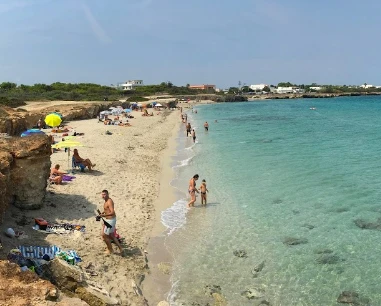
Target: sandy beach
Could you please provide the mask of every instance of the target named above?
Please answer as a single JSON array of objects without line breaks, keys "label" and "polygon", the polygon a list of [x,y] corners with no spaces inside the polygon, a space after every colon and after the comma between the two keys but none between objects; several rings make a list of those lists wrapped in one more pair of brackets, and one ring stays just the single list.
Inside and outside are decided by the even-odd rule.
[{"label": "sandy beach", "polygon": [[[130,119],[131,127],[105,125],[96,119],[71,122],[66,124],[78,133],[85,133],[75,138],[84,145],[78,148],[81,157],[90,159],[96,166],[91,173],[87,170],[83,173],[77,170],[74,174],[75,179],[62,185],[49,185],[44,207],[40,210],[32,211],[21,211],[13,207],[9,208],[4,219],[3,228],[11,227],[26,233],[16,241],[19,245],[56,245],[64,249],[74,249],[83,260],[81,267],[91,266],[97,275],[88,277],[105,287],[111,295],[119,300],[121,305],[145,305],[144,298],[136,294],[133,286],[141,281],[141,275],[148,271],[146,252],[147,243],[153,232],[158,233],[164,229],[160,227],[160,213],[162,209],[171,205],[171,195],[167,194],[167,189],[172,170],[167,166],[175,148],[174,138],[180,126],[179,111],[156,112],[154,117],[142,117],[140,112],[132,112],[135,118]],[[97,209],[103,210],[103,201],[100,194],[103,189],[107,189],[115,203],[117,219],[117,231],[124,239],[125,257],[120,257],[115,247],[115,254],[108,256],[104,255],[105,245],[100,236],[101,230],[101,222],[96,222],[95,218]],[[42,217],[50,222],[79,224],[86,226],[86,233],[75,232],[71,234],[45,234],[32,229],[34,222],[33,218]],[[68,162],[68,155],[63,149],[51,155],[52,166],[59,163],[63,172],[71,168],[71,155]],[[26,219],[26,226],[19,226],[14,222],[22,219]],[[13,246],[4,242],[5,250]],[[112,132],[107,136],[106,131]],[[59,134],[56,140],[60,140]]]}]

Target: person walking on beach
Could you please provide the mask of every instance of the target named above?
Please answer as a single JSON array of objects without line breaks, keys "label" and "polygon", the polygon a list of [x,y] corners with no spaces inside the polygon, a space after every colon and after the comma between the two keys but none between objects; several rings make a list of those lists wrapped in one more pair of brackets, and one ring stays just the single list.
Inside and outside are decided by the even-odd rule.
[{"label": "person walking on beach", "polygon": [[113,227],[109,228],[103,224],[102,233],[102,238],[106,244],[107,248],[106,254],[111,254],[113,253],[113,249],[111,244],[111,240],[117,245],[120,251],[120,254],[123,255],[123,249],[120,243],[114,234],[116,226],[116,217],[113,200],[109,197],[109,193],[107,190],[103,190],[101,194],[101,195],[105,202],[104,203],[104,211],[98,216],[100,216],[106,219],[107,223],[108,223]]},{"label": "person walking on beach", "polygon": [[192,139],[193,137],[193,142],[195,143],[196,138],[196,134],[194,128],[191,133]]},{"label": "person walking on beach", "polygon": [[193,207],[196,200],[196,194],[195,196],[196,191],[198,194],[199,192],[196,187],[196,181],[198,180],[199,176],[200,175],[196,174],[190,179],[189,183],[188,192],[190,195],[191,199],[187,205],[188,208]]},{"label": "person walking on beach", "polygon": [[205,122],[204,125],[205,131],[208,131],[209,126],[208,122]]},{"label": "person walking on beach", "polygon": [[187,135],[186,135],[188,138],[189,134],[191,134],[191,124],[189,123],[187,123],[186,128]]},{"label": "person walking on beach", "polygon": [[204,202],[206,207],[207,201],[207,197],[206,193],[209,192],[206,186],[206,181],[207,180],[203,179],[201,185],[199,189],[200,190],[201,198],[201,205],[204,205]]}]

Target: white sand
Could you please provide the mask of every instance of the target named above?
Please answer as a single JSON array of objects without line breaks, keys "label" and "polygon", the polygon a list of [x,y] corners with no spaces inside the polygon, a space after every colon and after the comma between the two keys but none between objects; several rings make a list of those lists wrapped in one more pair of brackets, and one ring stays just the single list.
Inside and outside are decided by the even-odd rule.
[{"label": "white sand", "polygon": [[[47,195],[45,207],[38,211],[21,212],[14,208],[9,209],[7,225],[24,230],[29,237],[21,242],[25,244],[42,244],[47,241],[65,249],[74,249],[83,259],[82,267],[92,263],[98,275],[90,278],[102,285],[124,305],[143,305],[143,299],[136,296],[132,287],[132,280],[136,280],[144,272],[146,264],[144,251],[155,220],[159,214],[161,207],[156,207],[159,190],[160,175],[164,161],[168,161],[168,157],[164,158],[162,154],[174,154],[165,148],[179,126],[179,111],[168,111],[168,117],[163,113],[150,117],[142,117],[140,112],[132,112],[136,119],[130,119],[132,127],[106,126],[95,119],[72,122],[67,125],[86,135],[76,137],[85,147],[78,147],[81,158],[88,158],[96,164],[95,171],[82,173],[76,171],[74,181],[61,185],[52,185],[48,190],[52,192]],[[103,201],[100,194],[103,189],[107,189],[115,203],[118,233],[125,239],[126,258],[115,254],[108,256],[104,255],[105,245],[100,236],[101,230],[101,222],[95,222],[95,212],[98,208],[103,211]],[[52,222],[67,222],[86,226],[86,234],[76,233],[68,235],[45,234],[31,230],[32,223],[22,228],[16,226],[9,215],[17,219],[23,214],[30,220],[35,217],[41,217]],[[68,154],[62,151],[51,155],[52,165],[59,163],[63,171],[68,169]],[[171,202],[165,203],[165,198],[160,198],[162,207],[170,206]],[[113,135],[105,135],[107,129]],[[171,148],[174,149],[173,138]]]}]

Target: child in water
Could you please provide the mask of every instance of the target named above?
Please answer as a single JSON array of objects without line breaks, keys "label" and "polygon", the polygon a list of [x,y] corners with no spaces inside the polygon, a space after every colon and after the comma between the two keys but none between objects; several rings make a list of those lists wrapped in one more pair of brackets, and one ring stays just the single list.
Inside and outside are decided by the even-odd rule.
[{"label": "child in water", "polygon": [[207,203],[207,198],[206,194],[208,191],[207,187],[206,186],[206,181],[207,180],[203,179],[201,185],[199,189],[200,190],[201,198],[201,203],[203,206],[205,202],[205,206]]}]

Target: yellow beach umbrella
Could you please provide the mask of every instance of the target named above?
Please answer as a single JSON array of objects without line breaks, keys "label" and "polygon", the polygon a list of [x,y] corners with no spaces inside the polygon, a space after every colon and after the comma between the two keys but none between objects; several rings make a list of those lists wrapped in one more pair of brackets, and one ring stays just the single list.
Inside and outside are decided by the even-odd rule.
[{"label": "yellow beach umbrella", "polygon": [[58,149],[61,148],[70,148],[74,147],[83,146],[80,142],[75,140],[70,139],[68,140],[62,141],[52,145],[52,148]]},{"label": "yellow beach umbrella", "polygon": [[56,127],[60,125],[62,121],[62,119],[58,114],[52,113],[48,115],[47,115],[44,120],[47,125],[52,127]]}]

